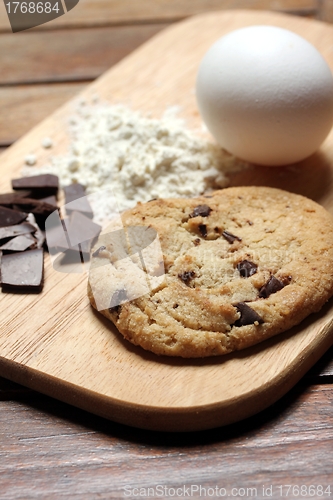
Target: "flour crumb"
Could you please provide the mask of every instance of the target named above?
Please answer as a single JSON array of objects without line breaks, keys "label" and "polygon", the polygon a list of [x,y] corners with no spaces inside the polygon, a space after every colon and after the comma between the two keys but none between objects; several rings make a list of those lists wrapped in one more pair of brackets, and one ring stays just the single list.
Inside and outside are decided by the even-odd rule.
[{"label": "flour crumb", "polygon": [[26,156],[24,162],[25,160],[25,164],[29,166],[34,166],[36,164],[37,160],[37,159],[36,155],[32,154],[30,154]]},{"label": "flour crumb", "polygon": [[[228,186],[228,173],[242,168],[244,163],[227,153],[218,146],[196,135],[186,128],[184,121],[177,116],[177,109],[173,108],[167,109],[160,120],[147,117],[122,105],[112,105],[98,101],[95,96],[92,105],[81,99],[75,115],[69,118],[71,141],[68,153],[62,156],[52,156],[50,164],[38,169],[40,173],[53,173],[58,175],[62,186],[77,182],[81,183],[85,186],[87,195],[103,190],[112,190],[121,211],[135,206],[138,201],[145,202],[154,198],[190,197],[199,195],[208,190]],[[108,216],[109,207],[106,199],[102,205],[103,214],[95,214],[97,219],[102,216]],[[32,175],[30,170],[25,175]]]},{"label": "flour crumb", "polygon": [[51,138],[47,137],[45,137],[41,142],[42,147],[46,149],[48,149],[52,147],[53,146],[53,142]]}]

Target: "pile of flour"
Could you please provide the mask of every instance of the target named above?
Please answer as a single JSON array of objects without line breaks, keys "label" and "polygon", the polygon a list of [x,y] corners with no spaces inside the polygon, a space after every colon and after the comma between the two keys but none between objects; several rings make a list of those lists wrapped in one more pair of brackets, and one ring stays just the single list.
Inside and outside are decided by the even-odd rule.
[{"label": "pile of flour", "polygon": [[[187,129],[183,120],[177,116],[177,109],[169,108],[160,119],[149,118],[122,105],[112,105],[104,103],[89,104],[81,101],[75,116],[70,119],[71,143],[67,155],[52,157],[50,164],[38,169],[38,173],[53,173],[59,176],[61,185],[67,185],[74,182],[82,183],[86,188],[87,194],[96,193],[100,190],[112,191],[116,199],[119,211],[134,207],[138,201],[146,202],[154,198],[187,197],[195,196],[213,188],[225,187],[228,183],[227,173],[242,167],[242,163],[216,145],[196,135]],[[114,210],[113,206],[108,207],[108,201],[104,200],[98,208],[106,218],[109,210]],[[30,167],[25,167],[24,174],[34,175],[37,169]],[[96,213],[97,220],[102,215]]]}]

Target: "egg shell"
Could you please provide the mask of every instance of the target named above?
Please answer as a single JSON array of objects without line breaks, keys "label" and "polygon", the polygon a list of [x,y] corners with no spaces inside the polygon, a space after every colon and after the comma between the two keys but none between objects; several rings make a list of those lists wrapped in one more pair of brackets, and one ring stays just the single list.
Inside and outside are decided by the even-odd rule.
[{"label": "egg shell", "polygon": [[316,151],[328,135],[333,123],[333,78],[330,68],[316,48],[303,38],[288,30],[272,26],[251,26],[231,32],[217,41],[208,51],[201,62],[197,76],[196,93],[199,111],[208,129],[222,147],[241,159],[254,163],[271,166],[291,164],[306,158]]}]

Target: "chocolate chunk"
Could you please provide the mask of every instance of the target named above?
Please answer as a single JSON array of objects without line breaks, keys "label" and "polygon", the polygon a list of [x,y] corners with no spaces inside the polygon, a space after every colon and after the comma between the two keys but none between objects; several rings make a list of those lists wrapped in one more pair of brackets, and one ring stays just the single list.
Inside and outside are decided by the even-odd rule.
[{"label": "chocolate chunk", "polygon": [[124,289],[119,289],[121,290],[116,290],[113,295],[110,302],[109,312],[119,312],[120,307],[122,303],[126,302],[128,299],[127,291]]},{"label": "chocolate chunk", "polygon": [[19,252],[24,251],[30,248],[36,248],[37,244],[37,242],[35,238],[30,234],[22,234],[11,239],[7,242],[0,246],[1,251],[6,251]]},{"label": "chocolate chunk", "polygon": [[[34,228],[33,235],[36,240],[37,244],[37,248],[42,248],[44,244],[45,240],[45,231],[42,231],[39,227],[33,214],[29,213],[27,217],[27,223]],[[24,225],[25,223],[21,224]]]},{"label": "chocolate chunk", "polygon": [[241,277],[247,278],[251,276],[257,272],[257,265],[254,263],[248,260],[243,260],[237,264],[237,268],[240,273]]},{"label": "chocolate chunk", "polygon": [[92,253],[93,258],[94,257],[98,257],[100,252],[106,249],[107,248],[103,245],[97,249],[96,250],[96,251]]},{"label": "chocolate chunk", "polygon": [[52,174],[41,174],[33,176],[25,177],[12,180],[12,188],[15,190],[24,190],[29,189],[45,195],[43,196],[53,195],[57,194],[59,186],[59,181],[57,176]]},{"label": "chocolate chunk", "polygon": [[27,191],[22,190],[22,191],[17,192],[7,193],[0,194],[0,205],[7,206],[12,206],[17,198],[31,197],[32,193],[32,192],[27,190]]},{"label": "chocolate chunk", "polygon": [[87,217],[91,219],[93,218],[93,212],[86,195],[84,186],[78,183],[75,183],[64,187],[66,209],[66,213],[69,215],[74,211],[83,213]]},{"label": "chocolate chunk", "polygon": [[0,227],[4,227],[11,226],[19,224],[24,221],[27,217],[27,214],[20,211],[15,210],[0,206]]},{"label": "chocolate chunk", "polygon": [[235,306],[240,313],[241,315],[239,319],[235,322],[235,326],[244,326],[252,324],[254,324],[257,322],[260,324],[264,323],[264,322],[261,316],[254,310],[244,302],[240,302],[236,304],[235,305]]},{"label": "chocolate chunk", "polygon": [[1,261],[1,284],[3,292],[20,292],[25,293],[30,292],[37,293],[41,291],[43,284],[43,249],[35,249],[24,252],[3,255]]},{"label": "chocolate chunk", "polygon": [[3,240],[7,240],[14,237],[21,235],[30,233],[34,233],[36,231],[35,227],[27,222],[24,222],[21,224],[10,226],[8,226],[4,228],[0,228],[0,241],[3,242]]},{"label": "chocolate chunk", "polygon": [[35,217],[37,223],[43,230],[45,227],[45,220],[56,208],[52,205],[47,203],[40,200],[29,198],[17,198],[15,201],[15,205],[13,205],[13,209],[18,209],[24,211],[28,213],[33,213]]},{"label": "chocolate chunk", "polygon": [[186,272],[178,274],[178,277],[187,285],[189,285],[190,281],[195,277],[195,272],[193,271],[186,271]]},{"label": "chocolate chunk", "polygon": [[92,244],[99,234],[101,230],[101,226],[97,224],[92,221],[82,213],[73,211],[70,218],[65,220],[65,224],[67,229],[67,232],[71,246],[75,247],[73,246],[80,244],[83,253],[90,253],[90,249]]},{"label": "chocolate chunk", "polygon": [[236,240],[240,242],[243,240],[240,237],[236,236],[231,233],[227,231],[223,231],[222,234],[222,235],[228,242],[232,244]]},{"label": "chocolate chunk", "polygon": [[282,289],[285,285],[278,279],[274,276],[272,275],[264,286],[260,289],[259,293],[259,297],[262,298],[267,298],[272,294],[273,294]]},{"label": "chocolate chunk", "polygon": [[198,227],[199,230],[202,236],[202,237],[206,237],[207,235],[207,226],[203,224],[200,224]]},{"label": "chocolate chunk", "polygon": [[205,205],[198,205],[198,206],[194,208],[193,212],[190,215],[191,218],[199,216],[204,217],[208,217],[210,213],[212,210],[209,206],[204,204]]},{"label": "chocolate chunk", "polygon": [[57,206],[57,201],[56,196],[52,195],[40,199],[41,202],[44,202],[48,204],[49,205],[51,205],[56,209],[58,205]]}]

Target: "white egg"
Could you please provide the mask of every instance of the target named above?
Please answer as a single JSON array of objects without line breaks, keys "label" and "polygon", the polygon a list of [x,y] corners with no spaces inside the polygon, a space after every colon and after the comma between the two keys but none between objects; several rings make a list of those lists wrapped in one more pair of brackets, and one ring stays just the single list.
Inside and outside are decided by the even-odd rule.
[{"label": "white egg", "polygon": [[239,158],[254,163],[273,166],[294,163],[306,158],[315,152],[327,136],[333,124],[333,78],[329,67],[317,49],[297,34],[281,28],[270,26],[251,26],[234,31],[219,39],[208,51],[202,61],[198,71],[196,88],[197,100],[200,113],[208,129],[222,147]]}]

